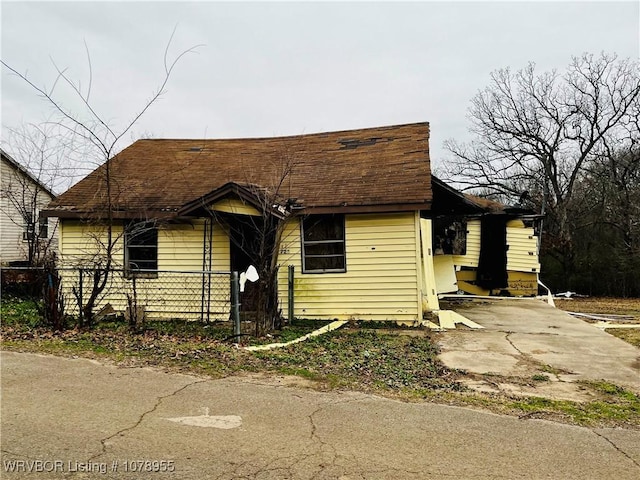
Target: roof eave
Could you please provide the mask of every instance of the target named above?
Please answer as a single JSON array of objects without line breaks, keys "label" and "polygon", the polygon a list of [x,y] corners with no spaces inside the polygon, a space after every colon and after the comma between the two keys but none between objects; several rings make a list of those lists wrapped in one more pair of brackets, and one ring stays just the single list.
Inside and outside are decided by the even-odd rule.
[{"label": "roof eave", "polygon": [[228,182],[222,186],[202,196],[183,205],[178,212],[180,216],[186,216],[206,210],[208,206],[217,201],[227,197],[233,193],[254,207],[260,207],[258,199],[256,195],[248,189],[234,182]]},{"label": "roof eave", "polygon": [[[45,218],[74,219],[86,221],[92,221],[101,222],[110,219],[104,212],[72,210],[66,209],[46,209],[40,211],[40,215]],[[116,220],[132,220],[144,218],[149,218],[165,220],[176,218],[179,216],[176,210],[160,210],[158,211],[147,211],[143,212],[137,211],[114,211],[111,215],[111,219]]]},{"label": "roof eave", "polygon": [[58,196],[54,193],[51,189],[45,185],[39,180],[30,172],[2,149],[0,147],[0,155],[14,168],[19,171],[26,176],[39,187],[43,190],[54,199]]},{"label": "roof eave", "polygon": [[340,213],[391,213],[429,210],[431,207],[431,200],[418,203],[406,203],[384,204],[345,205],[331,206],[318,206],[308,207],[298,210],[295,215],[317,214]]}]

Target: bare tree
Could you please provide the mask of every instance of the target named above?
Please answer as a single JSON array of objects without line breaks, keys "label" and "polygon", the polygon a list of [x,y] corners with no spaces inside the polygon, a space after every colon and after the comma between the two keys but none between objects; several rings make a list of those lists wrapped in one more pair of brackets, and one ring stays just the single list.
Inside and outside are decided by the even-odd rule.
[{"label": "bare tree", "polygon": [[640,101],[636,101],[630,113],[622,124],[617,136],[608,135],[598,156],[587,167],[590,178],[598,179],[605,184],[608,200],[602,210],[604,216],[603,220],[615,228],[621,233],[627,257],[631,259],[640,252],[640,240],[639,236],[640,224]]},{"label": "bare tree", "polygon": [[562,263],[565,271],[570,270],[573,262],[573,230],[572,205],[588,162],[602,154],[614,140],[628,137],[628,128],[637,118],[640,95],[639,61],[633,60],[618,60],[615,55],[597,55],[587,54],[573,58],[564,75],[554,71],[537,74],[533,63],[514,73],[507,68],[492,72],[490,85],[472,99],[469,115],[475,140],[468,144],[460,144],[450,139],[444,146],[454,155],[447,167],[446,176],[466,188],[481,188],[505,200],[522,199],[525,189],[547,216],[547,229],[553,234],[545,239],[550,252]]},{"label": "bare tree", "polygon": [[581,248],[577,253],[578,265],[588,262],[591,271],[580,276],[585,278],[598,279],[597,285],[593,279],[588,286],[590,291],[601,294],[611,295],[634,296],[640,295],[640,147],[637,143],[640,138],[640,134],[634,134],[635,142],[617,140],[612,148],[609,144],[601,154],[586,165],[584,178],[581,182],[581,192],[577,197],[580,201],[581,212],[576,230],[579,234],[577,242]]},{"label": "bare tree", "polygon": [[254,178],[250,168],[246,169],[247,173],[245,181],[238,187],[251,198],[251,204],[258,212],[260,216],[248,215],[235,215],[231,217],[212,210],[211,214],[215,221],[224,228],[231,241],[251,262],[260,275],[254,287],[250,287],[249,299],[245,294],[243,302],[251,303],[256,336],[261,336],[282,326],[282,318],[278,303],[278,287],[277,280],[279,269],[279,255],[287,222],[295,213],[296,199],[291,198],[290,188],[296,166],[304,149],[297,147],[283,147],[265,169],[271,171],[270,180],[265,182],[264,177],[259,180]]},{"label": "bare tree", "polygon": [[[89,77],[86,88],[82,88],[80,81],[75,81],[68,76],[65,70],[54,65],[57,72],[57,78],[49,90],[37,85],[26,75],[1,60],[3,66],[21,79],[49,104],[57,115],[57,125],[68,132],[77,144],[77,149],[82,150],[86,160],[100,166],[97,171],[101,178],[100,187],[95,194],[96,206],[87,216],[85,221],[104,227],[104,236],[96,235],[94,239],[96,253],[89,259],[91,271],[90,292],[87,300],[82,303],[81,322],[92,322],[94,308],[99,297],[107,285],[114,262],[114,252],[122,234],[116,233],[115,226],[119,224],[115,214],[118,204],[118,188],[113,184],[109,159],[113,157],[121,139],[129,132],[138,121],[163,94],[173,71],[178,63],[186,54],[194,52],[198,46],[186,49],[170,60],[169,52],[175,29],[164,50],[164,74],[158,87],[151,96],[123,127],[118,129],[111,126],[105,116],[95,109],[91,99],[92,89],[92,74],[91,61],[87,47],[87,58],[89,69]],[[64,103],[58,95],[56,89],[59,84],[65,85],[82,107],[80,111]]]}]

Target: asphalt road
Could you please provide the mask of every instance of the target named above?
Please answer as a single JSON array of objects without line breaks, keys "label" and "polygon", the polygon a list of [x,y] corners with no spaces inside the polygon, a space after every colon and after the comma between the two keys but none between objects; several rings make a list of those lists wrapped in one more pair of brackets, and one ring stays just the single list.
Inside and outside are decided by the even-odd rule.
[{"label": "asphalt road", "polygon": [[506,479],[640,479],[640,431],[582,428],[538,420],[524,420],[467,409],[426,403],[406,403],[359,393],[318,391],[286,385],[284,379],[241,377],[213,380],[143,368],[120,368],[83,359],[72,359],[2,351],[1,378],[2,463],[0,477],[38,479],[107,479],[235,479]]}]

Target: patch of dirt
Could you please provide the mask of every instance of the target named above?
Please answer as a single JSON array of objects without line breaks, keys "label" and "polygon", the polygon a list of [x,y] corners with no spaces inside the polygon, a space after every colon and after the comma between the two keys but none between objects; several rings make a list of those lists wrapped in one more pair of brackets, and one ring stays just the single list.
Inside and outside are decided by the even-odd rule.
[{"label": "patch of dirt", "polygon": [[407,329],[391,328],[392,329],[384,328],[380,328],[373,330],[379,333],[390,335],[394,335],[414,337],[427,337],[431,334],[430,330],[418,328]]},{"label": "patch of dirt", "polygon": [[548,380],[533,380],[533,374],[530,378],[493,375],[476,375],[468,375],[459,382],[473,390],[484,393],[503,394],[512,397],[539,397],[554,400],[565,400],[582,403],[590,402],[599,399],[598,395],[592,390],[579,383],[562,381],[553,375],[547,375]]},{"label": "patch of dirt", "polygon": [[325,389],[325,385],[320,381],[293,375],[283,375],[270,373],[250,372],[240,372],[236,376],[244,379],[248,379],[252,382],[266,385],[288,387],[297,387],[317,390],[321,390]]},{"label": "patch of dirt", "polygon": [[440,308],[443,310],[459,310],[467,308],[475,307],[479,305],[486,305],[491,304],[491,301],[483,299],[467,298],[459,298],[447,297],[439,301]]}]

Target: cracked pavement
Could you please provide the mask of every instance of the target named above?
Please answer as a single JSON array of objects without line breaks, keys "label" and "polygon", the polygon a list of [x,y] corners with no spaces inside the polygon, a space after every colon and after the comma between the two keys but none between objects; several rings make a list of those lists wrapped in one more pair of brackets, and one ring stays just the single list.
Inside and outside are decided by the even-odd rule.
[{"label": "cracked pavement", "polygon": [[[621,340],[582,320],[573,317],[539,300],[511,300],[469,301],[449,307],[486,328],[479,330],[454,330],[445,332],[438,337],[441,350],[440,358],[448,367],[460,369],[476,374],[494,376],[464,383],[480,390],[493,391],[497,390],[512,394],[530,395],[578,401],[590,400],[590,394],[576,382],[580,380],[604,380],[640,393],[640,349]],[[534,374],[546,374],[551,381],[532,386],[523,385],[508,379],[531,379]]]},{"label": "cracked pavement", "polygon": [[[122,368],[84,359],[74,359],[2,351],[2,465],[1,478],[40,479],[142,479],[423,479],[605,478],[640,479],[640,431],[611,429],[594,430],[533,419],[524,420],[463,408],[425,403],[406,403],[355,392],[321,392],[288,385],[285,378],[249,376],[207,379],[144,368]],[[236,429],[207,428],[171,422],[170,417],[238,415],[243,420]],[[150,469],[170,463],[172,471],[141,472],[137,462],[149,462]]]}]

